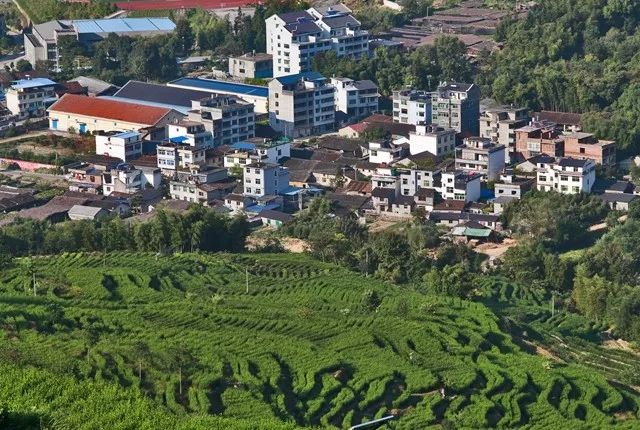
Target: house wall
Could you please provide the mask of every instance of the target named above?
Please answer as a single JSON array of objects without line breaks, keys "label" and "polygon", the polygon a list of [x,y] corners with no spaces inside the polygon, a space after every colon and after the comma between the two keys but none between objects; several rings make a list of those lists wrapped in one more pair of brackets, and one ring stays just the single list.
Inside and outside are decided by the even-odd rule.
[{"label": "house wall", "polygon": [[[117,120],[97,118],[93,117],[63,112],[49,111],[49,129],[66,132],[70,127],[74,128],[76,132],[85,131],[83,132],[108,131],[123,131],[139,130],[151,126],[163,127],[170,123],[180,120],[184,116],[177,112],[172,112],[168,114],[156,124],[141,124]],[[84,123],[84,127],[80,126]]]}]

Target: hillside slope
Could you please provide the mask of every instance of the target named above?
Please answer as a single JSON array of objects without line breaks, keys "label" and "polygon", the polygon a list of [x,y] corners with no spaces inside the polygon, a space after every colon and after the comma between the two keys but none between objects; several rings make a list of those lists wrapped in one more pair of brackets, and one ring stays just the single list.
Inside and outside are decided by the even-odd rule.
[{"label": "hillside slope", "polygon": [[345,427],[392,413],[398,416],[387,428],[408,429],[438,427],[447,422],[457,428],[637,428],[638,395],[621,385],[611,386],[603,376],[581,366],[557,363],[522,351],[498,325],[498,319],[484,304],[420,294],[350,273],[344,269],[296,255],[180,255],[156,258],[153,254],[114,253],[107,256],[72,254],[36,259],[37,298],[31,297],[30,273],[19,266],[0,274],[0,312],[4,337],[0,341],[0,427],[36,428],[41,419],[50,429],[117,428],[244,428]]}]

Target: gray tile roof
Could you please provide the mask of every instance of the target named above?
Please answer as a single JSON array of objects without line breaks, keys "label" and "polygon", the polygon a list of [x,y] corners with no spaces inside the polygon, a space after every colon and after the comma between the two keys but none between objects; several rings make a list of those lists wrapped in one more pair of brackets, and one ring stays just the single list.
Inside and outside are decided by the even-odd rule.
[{"label": "gray tile roof", "polygon": [[192,101],[195,101],[211,97],[211,93],[207,92],[167,86],[158,84],[141,82],[132,80],[128,82],[119,90],[113,95],[115,97],[147,102],[188,107],[192,107]]},{"label": "gray tile roof", "polygon": [[338,28],[349,27],[351,28],[360,26],[360,22],[350,15],[339,15],[341,16],[329,17],[324,17],[321,21],[331,28]]}]

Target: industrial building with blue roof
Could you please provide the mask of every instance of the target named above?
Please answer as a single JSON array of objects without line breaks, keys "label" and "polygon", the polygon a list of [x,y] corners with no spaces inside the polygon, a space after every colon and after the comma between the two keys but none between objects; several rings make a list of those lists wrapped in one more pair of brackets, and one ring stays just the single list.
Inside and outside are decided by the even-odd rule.
[{"label": "industrial building with blue roof", "polygon": [[233,95],[247,102],[254,104],[256,113],[268,113],[268,108],[269,88],[262,86],[252,85],[218,80],[197,78],[187,77],[183,77],[168,83],[168,86],[212,93],[213,94]]},{"label": "industrial building with blue roof", "polygon": [[25,57],[34,67],[37,61],[49,61],[53,63],[54,68],[58,68],[59,60],[57,50],[51,48],[56,47],[60,36],[73,36],[82,44],[89,45],[105,38],[110,34],[133,36],[152,36],[174,32],[176,25],[170,18],[164,17],[157,18],[125,18],[78,20],[56,20],[34,25],[30,33],[24,32]]}]

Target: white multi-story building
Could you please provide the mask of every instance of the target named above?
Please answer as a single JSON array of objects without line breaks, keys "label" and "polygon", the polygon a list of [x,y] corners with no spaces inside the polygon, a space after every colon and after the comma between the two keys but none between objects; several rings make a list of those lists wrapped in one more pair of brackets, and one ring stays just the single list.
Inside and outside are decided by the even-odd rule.
[{"label": "white multi-story building", "polygon": [[226,145],[246,140],[255,136],[255,121],[254,104],[243,101],[234,96],[224,95],[220,95],[193,102],[193,108],[189,113],[189,120],[204,124],[206,131],[212,133],[213,146]]},{"label": "white multi-story building", "polygon": [[187,144],[174,143],[170,141],[165,141],[158,144],[156,148],[157,162],[157,167],[162,169],[163,173],[171,175],[177,170],[188,168],[192,165],[203,165],[206,161],[206,148],[194,146]]},{"label": "white multi-story building", "polygon": [[167,126],[167,131],[168,139],[159,143],[156,148],[157,162],[157,166],[166,174],[173,175],[175,171],[205,164],[206,162],[206,149],[213,147],[213,140],[212,133],[206,130],[204,124],[198,122],[183,120],[176,124],[171,124]]},{"label": "white multi-story building", "polygon": [[389,166],[382,166],[377,168],[375,172],[371,177],[371,183],[373,188],[388,189],[393,189],[396,195],[400,193],[400,185],[401,179],[396,169]]},{"label": "white multi-story building", "polygon": [[167,134],[168,138],[171,142],[196,147],[202,147],[205,149],[213,147],[213,137],[211,132],[206,130],[204,124],[196,121],[183,120],[175,124],[171,124],[167,126]]},{"label": "white multi-story building", "polygon": [[321,74],[314,72],[306,72],[298,74],[280,77],[271,80],[269,84],[269,123],[274,130],[286,136],[295,138],[318,134],[322,134],[333,130],[335,123],[335,110],[334,89]]},{"label": "white multi-story building", "polygon": [[457,133],[461,133],[464,135],[479,136],[479,118],[480,92],[479,87],[473,84],[450,82],[444,82],[439,85],[437,91],[432,93],[432,119],[431,123],[442,127],[455,129]]},{"label": "white multi-story building", "polygon": [[366,117],[377,111],[379,107],[378,101],[379,97],[378,88],[372,80],[363,80],[355,81],[349,78],[335,77],[330,80],[335,89],[336,122],[342,124]]},{"label": "white multi-story building", "polygon": [[456,131],[453,129],[447,129],[433,125],[416,125],[416,131],[409,134],[409,143],[410,153],[413,155],[421,153],[425,151],[437,156],[441,156],[453,152],[455,148],[455,143]]},{"label": "white multi-story building", "polygon": [[160,169],[151,167],[141,167],[137,168],[132,165],[123,163],[114,168],[102,173],[102,178],[103,194],[107,196],[115,192],[131,194],[144,190],[148,186],[156,188],[161,184],[161,174]]},{"label": "white multi-story building", "polygon": [[401,158],[405,153],[406,144],[402,141],[405,139],[397,141],[382,140],[369,142],[368,149],[364,151],[364,155],[368,155],[370,162],[378,164],[389,164]]},{"label": "white multi-story building", "polygon": [[400,179],[400,190],[402,195],[411,196],[415,195],[419,189],[435,189],[440,190],[442,172],[440,167],[435,167],[431,169],[414,169],[398,170]]},{"label": "white multi-story building", "polygon": [[394,122],[416,125],[430,124],[432,119],[431,106],[432,101],[430,92],[408,88],[401,90],[393,91],[393,118]]},{"label": "white multi-story building", "polygon": [[254,52],[248,53],[235,57],[229,57],[228,73],[235,78],[244,79],[248,78],[253,79],[265,79],[273,77],[273,59],[271,55],[263,53],[258,53]]},{"label": "white multi-story building", "polygon": [[311,70],[312,60],[316,54],[333,50],[340,57],[360,58],[369,54],[369,32],[360,29],[361,23],[351,15],[351,10],[342,4],[324,8],[312,8],[306,11],[299,11],[273,15],[266,20],[267,53],[273,55],[273,77],[299,73]]},{"label": "white multi-story building", "polygon": [[288,138],[280,139],[276,139],[254,138],[255,139],[250,139],[243,144],[252,146],[252,150],[256,152],[261,161],[275,164],[280,163],[282,159],[291,157],[291,142]]},{"label": "white multi-story building", "polygon": [[440,192],[443,198],[443,199],[462,200],[466,202],[470,202],[479,200],[481,193],[481,175],[473,173],[458,171],[454,171],[452,172],[443,172],[441,179],[441,187]]},{"label": "white multi-story building", "polygon": [[227,169],[208,166],[191,166],[189,170],[179,171],[170,183],[169,191],[172,199],[207,204],[216,198],[222,198],[231,192],[235,188],[236,182],[228,180],[228,176]]},{"label": "white multi-story building", "polygon": [[485,175],[488,180],[495,180],[499,178],[500,174],[505,169],[505,146],[496,144],[488,138],[476,137],[464,138],[464,144],[456,148],[455,163],[456,169],[469,172],[479,173]]},{"label": "white multi-story building", "polygon": [[247,141],[238,143],[231,145],[231,150],[224,154],[223,166],[228,168],[236,166],[243,166],[260,161],[268,163],[277,164],[282,160],[291,156],[290,148],[291,146],[289,139],[274,139],[254,138]]},{"label": "white multi-story building", "polygon": [[596,178],[596,165],[594,161],[590,159],[561,158],[555,162],[550,164],[543,164],[539,162],[537,172],[537,189],[540,191],[549,191],[553,190],[565,194],[590,193],[595,182]]},{"label": "white multi-story building", "polygon": [[527,108],[521,108],[503,107],[499,108],[488,109],[482,112],[480,118],[480,136],[488,138],[501,145],[504,145],[507,150],[505,152],[505,161],[509,163],[512,155],[516,152],[516,135],[515,130],[527,125],[530,119]]},{"label": "white multi-story building", "polygon": [[276,164],[257,162],[245,166],[244,177],[244,195],[248,197],[255,197],[274,196],[279,194],[289,187],[289,173],[287,169]]},{"label": "white multi-story building", "polygon": [[96,154],[101,155],[118,158],[126,162],[141,156],[143,152],[142,147],[142,141],[140,133],[133,131],[127,132],[114,132],[102,133],[95,135],[96,149]]},{"label": "white multi-story building", "polygon": [[40,117],[45,115],[47,108],[56,101],[55,86],[55,82],[45,78],[33,78],[14,81],[8,89],[6,93],[6,104],[11,113],[22,118],[29,117]]}]

